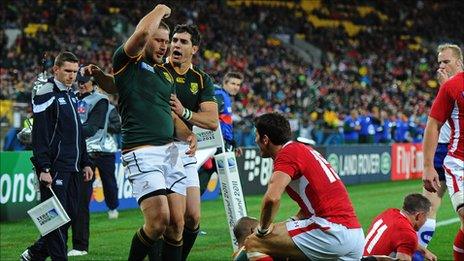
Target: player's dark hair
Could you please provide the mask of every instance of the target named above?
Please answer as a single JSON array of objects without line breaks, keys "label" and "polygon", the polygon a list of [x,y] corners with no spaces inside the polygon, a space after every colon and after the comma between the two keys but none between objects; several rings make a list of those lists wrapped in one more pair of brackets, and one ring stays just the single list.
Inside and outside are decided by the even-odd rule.
[{"label": "player's dark hair", "polygon": [[191,39],[192,45],[197,46],[199,46],[201,42],[201,35],[199,31],[197,26],[192,24],[186,25],[188,24],[178,24],[180,25],[176,25],[174,29],[173,34],[186,32],[190,34],[191,35]]},{"label": "player's dark hair", "polygon": [[274,145],[282,145],[289,141],[292,135],[290,125],[287,119],[282,115],[278,113],[267,113],[255,118],[255,121],[254,121],[256,129],[261,139],[266,135]]},{"label": "player's dark hair", "polygon": [[251,235],[252,234],[254,229],[259,225],[259,221],[257,219],[245,216],[245,217],[240,218],[236,223],[233,229],[233,232],[240,246],[241,245],[242,245],[247,236]]},{"label": "player's dark hair", "polygon": [[235,71],[230,71],[229,73],[228,71],[224,77],[223,82],[225,83],[229,82],[227,81],[232,78],[241,80],[242,82],[244,78],[243,74],[240,73]]},{"label": "player's dark hair", "polygon": [[160,21],[159,28],[162,28],[168,30],[166,31],[170,31],[170,29],[168,25],[168,24],[163,21]]},{"label": "player's dark hair", "polygon": [[419,212],[429,212],[431,207],[431,203],[426,197],[421,194],[417,193],[413,193],[406,196],[404,200],[403,206],[403,210],[407,211],[408,213],[413,214]]},{"label": "player's dark hair", "polygon": [[79,61],[77,57],[72,53],[67,51],[63,51],[65,52],[60,52],[56,57],[54,61],[54,65],[57,66],[61,66],[66,62],[74,63],[78,63]]}]

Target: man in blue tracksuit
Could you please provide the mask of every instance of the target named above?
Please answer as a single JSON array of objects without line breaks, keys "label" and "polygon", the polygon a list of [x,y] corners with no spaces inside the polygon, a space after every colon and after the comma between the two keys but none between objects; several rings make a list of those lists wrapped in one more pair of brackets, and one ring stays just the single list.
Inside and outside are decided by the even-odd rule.
[{"label": "man in blue tracksuit", "polygon": [[[80,184],[82,180],[87,181],[92,179],[93,174],[87,153],[85,140],[82,134],[82,128],[77,111],[77,100],[71,88],[78,70],[78,58],[70,52],[62,52],[56,57],[53,68],[54,76],[46,81],[38,83],[34,88],[32,102],[34,123],[32,134],[33,157],[31,158],[40,182],[40,189],[41,201],[44,201],[52,196],[51,187],[72,221],[76,216]],[[44,260],[49,256],[54,260],[67,260],[67,230],[71,222],[68,223],[40,238],[21,255],[21,260]]]},{"label": "man in blue tracksuit", "polygon": [[[219,119],[221,130],[225,145],[225,151],[232,151],[237,148],[233,136],[232,107],[232,100],[230,96],[235,96],[239,92],[243,79],[243,74],[236,72],[229,72],[224,76],[222,88],[216,85],[215,92],[215,97],[218,105]],[[199,169],[200,191],[201,195],[204,192],[211,176],[216,170],[214,162],[208,161]],[[216,154],[223,152],[220,149]],[[237,151],[241,154],[241,149]]]}]

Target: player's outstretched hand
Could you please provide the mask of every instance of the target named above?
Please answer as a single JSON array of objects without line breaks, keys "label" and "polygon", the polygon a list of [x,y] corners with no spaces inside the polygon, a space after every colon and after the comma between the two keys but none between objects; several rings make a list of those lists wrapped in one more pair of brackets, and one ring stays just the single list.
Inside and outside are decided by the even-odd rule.
[{"label": "player's outstretched hand", "polygon": [[436,171],[433,167],[426,167],[425,169],[424,167],[423,179],[423,185],[426,190],[433,193],[438,191],[440,187],[440,184],[438,175]]},{"label": "player's outstretched hand", "polygon": [[94,174],[93,173],[93,169],[92,171],[91,167],[87,166],[83,168],[84,181],[87,182],[91,180],[92,180]]},{"label": "player's outstretched hand", "polygon": [[185,153],[190,156],[194,156],[197,149],[197,140],[195,134],[194,135],[193,133],[188,136],[186,141],[189,145],[189,150]]}]

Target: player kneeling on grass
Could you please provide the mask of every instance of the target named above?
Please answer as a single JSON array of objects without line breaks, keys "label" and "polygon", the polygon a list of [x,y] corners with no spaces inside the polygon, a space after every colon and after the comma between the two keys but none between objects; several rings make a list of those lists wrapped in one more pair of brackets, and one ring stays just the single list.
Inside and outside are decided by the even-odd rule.
[{"label": "player kneeling on grass", "polygon": [[[263,199],[259,224],[253,235],[247,237],[244,244],[249,260],[261,260],[265,254],[278,259],[303,260],[317,260],[326,259],[349,260],[361,260],[364,242],[364,235],[353,208],[346,189],[342,182],[330,165],[320,154],[309,146],[291,140],[291,132],[289,123],[283,115],[275,113],[268,113],[255,118],[256,136],[256,142],[260,149],[262,157],[272,157],[274,161],[274,170]],[[287,222],[273,223],[280,204],[280,198],[285,190],[301,208],[297,215],[298,220],[292,220]]]},{"label": "player kneeling on grass", "polygon": [[[418,240],[416,232],[425,222],[431,207],[431,203],[425,196],[417,194],[410,194],[405,197],[402,210],[391,208],[384,211],[375,218],[370,227],[366,239],[366,244],[364,250],[364,255],[388,255],[394,257],[398,260],[410,261],[415,250],[418,249]],[[420,250],[424,256],[425,260],[437,261],[436,256],[422,246]],[[366,261],[371,259],[365,259]]]}]

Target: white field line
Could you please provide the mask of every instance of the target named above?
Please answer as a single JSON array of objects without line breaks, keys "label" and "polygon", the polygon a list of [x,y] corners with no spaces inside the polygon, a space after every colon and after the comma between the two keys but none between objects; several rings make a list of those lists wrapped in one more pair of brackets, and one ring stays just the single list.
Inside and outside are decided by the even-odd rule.
[{"label": "white field line", "polygon": [[455,223],[459,222],[459,218],[452,218],[450,219],[449,219],[437,222],[436,225],[437,227],[444,226]]}]

